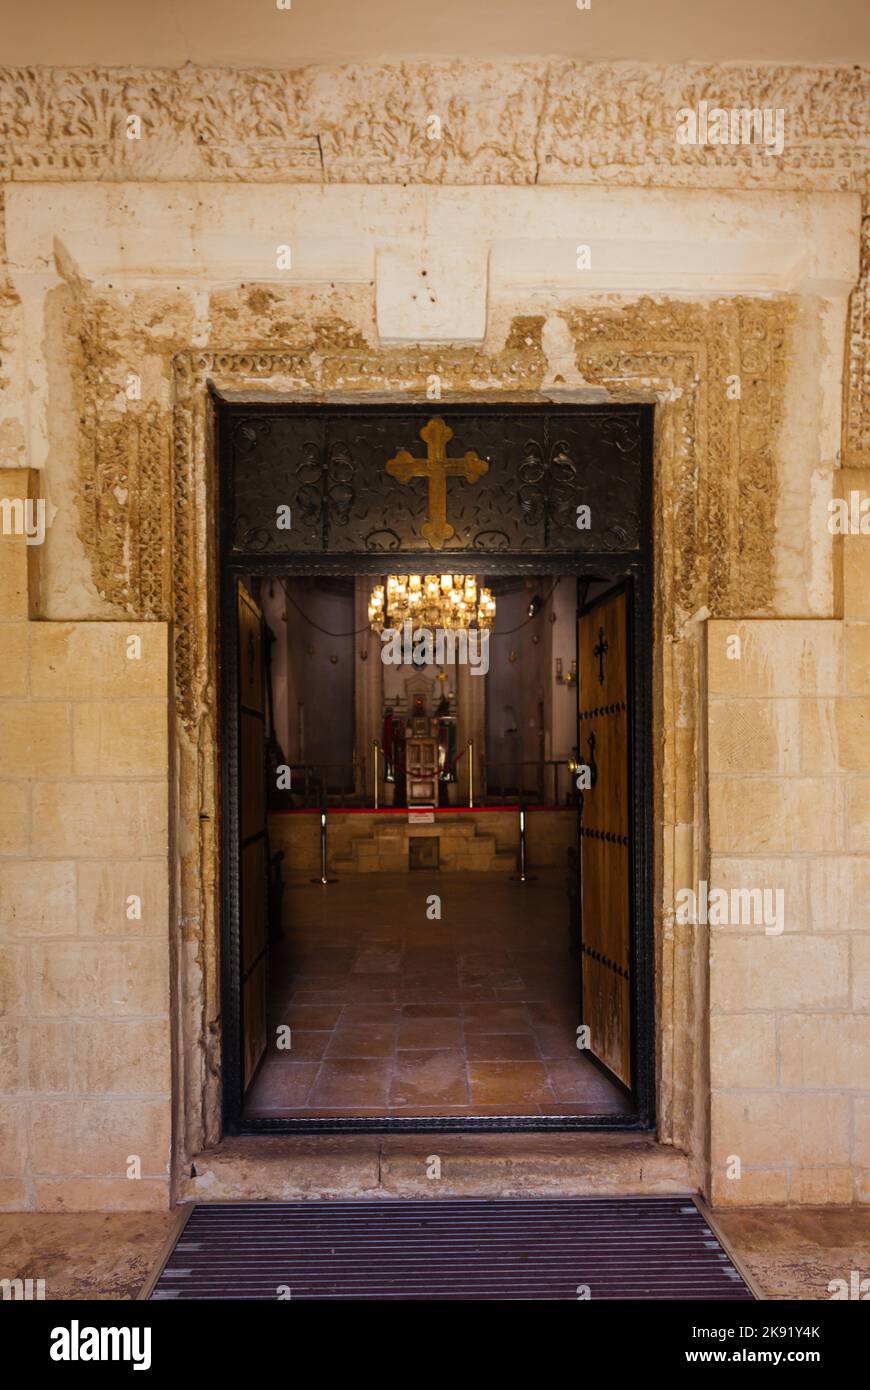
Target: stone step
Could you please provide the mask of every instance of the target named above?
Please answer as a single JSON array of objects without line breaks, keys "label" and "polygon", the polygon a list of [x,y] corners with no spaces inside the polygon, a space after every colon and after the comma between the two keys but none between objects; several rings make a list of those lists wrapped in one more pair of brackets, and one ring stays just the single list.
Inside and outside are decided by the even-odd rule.
[{"label": "stone step", "polygon": [[[590,1132],[573,1134],[470,1134],[267,1136],[228,1137],[216,1148],[202,1152],[194,1161],[195,1177],[185,1175],[178,1194],[181,1201],[287,1200],[295,1198],[406,1197],[500,1197],[670,1194],[695,1192],[700,1184],[685,1152],[658,1143],[652,1134]],[[433,1155],[441,1160],[441,1178],[428,1178]]]},{"label": "stone step", "polygon": [[339,853],[334,847],[331,857],[335,865],[353,866],[358,872],[402,872],[408,870],[409,842],[411,838],[438,838],[440,845],[440,864],[447,871],[471,870],[483,872],[495,870],[508,871],[514,866],[514,852],[501,850],[495,834],[479,833],[475,821],[464,818],[451,819],[444,817],[432,824],[411,825],[405,820],[387,820],[375,824],[369,831],[358,835],[349,841],[342,836]]}]

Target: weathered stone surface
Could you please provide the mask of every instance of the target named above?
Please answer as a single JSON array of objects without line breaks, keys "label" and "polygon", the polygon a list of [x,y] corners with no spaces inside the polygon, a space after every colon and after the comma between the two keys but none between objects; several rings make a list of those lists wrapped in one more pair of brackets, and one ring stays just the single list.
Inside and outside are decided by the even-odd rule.
[{"label": "weathered stone surface", "polygon": [[184,1179],[181,1191],[188,1200],[204,1201],[265,1199],[276,1200],[308,1196],[321,1198],[377,1195],[379,1186],[380,1141],[377,1136],[347,1135],[290,1139],[259,1136],[255,1139],[227,1139],[218,1149],[202,1151],[195,1159],[195,1175]]},{"label": "weathered stone surface", "polygon": [[[698,1180],[685,1154],[639,1134],[586,1134],[570,1135],[498,1135],[336,1136],[226,1139],[218,1149],[205,1151],[195,1158],[196,1176],[183,1181],[183,1194],[191,1200],[229,1200],[356,1197],[516,1196],[537,1193],[582,1195],[597,1192],[691,1192]],[[427,1178],[427,1166],[431,1155],[441,1158],[441,1179]]]},{"label": "weathered stone surface", "polygon": [[[202,179],[286,182],[517,184],[559,183],[654,184],[683,187],[863,188],[870,156],[865,114],[870,100],[870,79],[864,69],[744,64],[723,66],[580,63],[555,58],[518,63],[433,61],[374,66],[316,67],[282,71],[266,69],[5,69],[0,76],[0,129],[5,145],[2,173],[13,179]],[[782,107],[787,125],[784,155],[774,159],[756,147],[680,147],[675,140],[676,111],[704,99],[727,108]],[[127,139],[127,118],[141,117],[141,139]],[[441,139],[430,138],[430,114],[441,116]]]}]

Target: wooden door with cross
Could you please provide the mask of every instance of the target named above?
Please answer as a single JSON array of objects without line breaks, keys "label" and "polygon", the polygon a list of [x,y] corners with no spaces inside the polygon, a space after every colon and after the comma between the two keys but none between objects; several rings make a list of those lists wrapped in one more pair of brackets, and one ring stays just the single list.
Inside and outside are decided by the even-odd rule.
[{"label": "wooden door with cross", "polygon": [[582,1021],[589,1029],[589,1050],[628,1088],[632,1083],[631,955],[630,867],[628,598],[624,589],[605,595],[579,616],[578,649],[578,693],[579,759],[588,769],[581,805],[581,917]]}]

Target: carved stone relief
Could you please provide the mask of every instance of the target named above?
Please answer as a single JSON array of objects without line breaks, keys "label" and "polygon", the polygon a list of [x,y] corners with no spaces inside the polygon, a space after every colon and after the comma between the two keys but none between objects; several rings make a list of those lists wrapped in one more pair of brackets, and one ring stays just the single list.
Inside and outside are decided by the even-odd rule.
[{"label": "carved stone relief", "polygon": [[865,205],[862,223],[860,278],[851,295],[846,353],[846,371],[844,381],[843,448],[843,465],[866,467],[870,464],[870,212]]},{"label": "carved stone relief", "polygon": [[[866,69],[757,65],[724,66],[581,63],[556,59],[524,62],[417,62],[368,67],[315,67],[283,71],[268,69],[81,69],[25,68],[0,70],[0,177],[19,179],[169,179],[381,183],[590,183],[712,187],[868,189],[870,74]],[[678,146],[675,140],[676,112],[704,101],[727,108],[772,108],[784,111],[785,141],[781,155],[766,154],[758,145]],[[434,112],[441,116],[441,139],[428,139],[428,117]]]}]

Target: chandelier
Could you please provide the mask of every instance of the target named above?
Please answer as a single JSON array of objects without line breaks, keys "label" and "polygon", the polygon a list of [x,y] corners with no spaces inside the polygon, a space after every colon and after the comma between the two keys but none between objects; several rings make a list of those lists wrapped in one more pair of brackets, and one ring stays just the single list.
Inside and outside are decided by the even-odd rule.
[{"label": "chandelier", "polygon": [[448,629],[476,627],[482,629],[490,629],[495,615],[496,604],[489,588],[479,586],[475,576],[455,575],[412,575],[387,575],[386,584],[377,584],[372,591],[368,609],[369,622],[377,633],[386,627],[399,629],[407,620],[420,627]]}]

